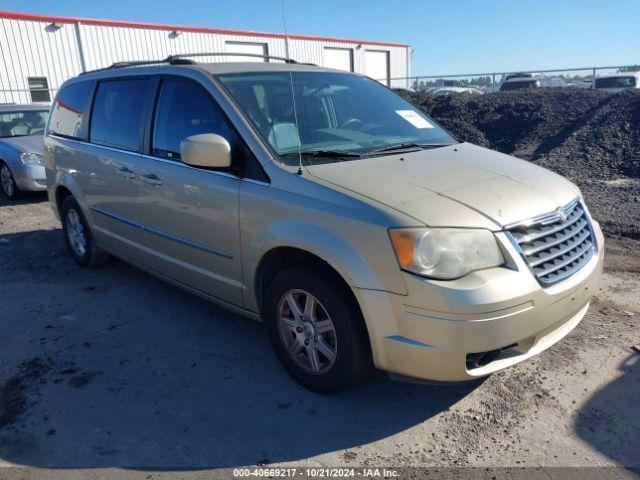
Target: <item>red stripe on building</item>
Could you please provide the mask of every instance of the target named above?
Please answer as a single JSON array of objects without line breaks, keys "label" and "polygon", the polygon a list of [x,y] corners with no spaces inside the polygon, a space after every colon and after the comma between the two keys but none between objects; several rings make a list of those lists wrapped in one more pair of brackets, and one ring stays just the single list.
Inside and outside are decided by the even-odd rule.
[{"label": "red stripe on building", "polygon": [[252,36],[272,38],[283,38],[318,41],[383,46],[407,47],[411,44],[389,42],[373,41],[343,38],[293,34],[274,33],[242,30],[201,27],[151,23],[131,21],[118,21],[102,19],[36,14],[6,11],[0,10],[0,18],[49,22],[76,23],[107,26],[152,29],[159,30],[208,33],[214,33],[228,35],[235,35]]}]

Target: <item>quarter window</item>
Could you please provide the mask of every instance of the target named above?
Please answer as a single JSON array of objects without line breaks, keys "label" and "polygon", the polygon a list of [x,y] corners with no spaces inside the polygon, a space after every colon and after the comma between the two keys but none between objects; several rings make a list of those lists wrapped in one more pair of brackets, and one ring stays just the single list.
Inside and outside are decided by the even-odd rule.
[{"label": "quarter window", "polygon": [[63,88],[59,93],[51,112],[51,117],[48,128],[50,132],[59,135],[70,138],[80,138],[81,136],[83,119],[88,108],[89,101],[92,90],[93,83],[85,81],[71,84]]},{"label": "quarter window", "polygon": [[108,81],[99,83],[95,96],[91,119],[90,134],[90,141],[97,144],[125,149],[134,151],[139,149],[140,134],[143,121],[143,112],[149,84],[148,79],[128,79],[124,80]]},{"label": "quarter window", "polygon": [[152,151],[155,156],[172,159],[180,159],[180,143],[186,138],[193,135],[207,133],[215,133],[227,139],[231,146],[232,157],[236,158],[239,154],[238,149],[240,143],[235,132],[218,106],[204,89],[192,82],[176,80],[165,80],[162,84],[157,106],[152,141]]}]

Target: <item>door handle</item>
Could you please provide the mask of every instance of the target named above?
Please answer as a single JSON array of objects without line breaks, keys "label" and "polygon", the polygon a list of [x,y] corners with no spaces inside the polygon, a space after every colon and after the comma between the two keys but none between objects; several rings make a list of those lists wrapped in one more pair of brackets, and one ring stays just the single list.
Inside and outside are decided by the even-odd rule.
[{"label": "door handle", "polygon": [[161,185],[163,181],[154,174],[149,174],[147,175],[141,175],[140,178],[143,182],[153,185]]},{"label": "door handle", "polygon": [[121,167],[123,168],[118,168],[116,171],[117,174],[124,177],[128,179],[134,179],[135,175],[133,171],[125,167]]}]

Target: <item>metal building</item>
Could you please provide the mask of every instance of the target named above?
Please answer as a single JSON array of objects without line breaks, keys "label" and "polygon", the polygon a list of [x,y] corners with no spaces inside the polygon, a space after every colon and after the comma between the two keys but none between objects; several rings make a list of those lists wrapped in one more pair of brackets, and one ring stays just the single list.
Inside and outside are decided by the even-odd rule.
[{"label": "metal building", "polygon": [[204,52],[230,53],[226,56],[216,57],[214,61],[247,61],[247,57],[234,57],[234,53],[247,53],[286,57],[288,42],[289,57],[297,61],[363,73],[393,87],[407,87],[406,81],[391,81],[395,77],[410,77],[409,44],[312,36],[308,35],[258,32],[212,28],[42,15],[0,11],[0,103],[48,102],[65,80],[84,71],[108,66],[115,62],[127,60],[160,59],[172,54]]}]

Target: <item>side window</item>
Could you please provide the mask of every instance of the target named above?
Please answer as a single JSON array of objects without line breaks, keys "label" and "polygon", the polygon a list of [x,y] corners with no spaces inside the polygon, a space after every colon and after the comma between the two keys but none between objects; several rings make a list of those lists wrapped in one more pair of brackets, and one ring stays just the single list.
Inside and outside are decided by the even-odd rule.
[{"label": "side window", "polygon": [[238,165],[241,145],[237,135],[216,103],[205,90],[195,83],[187,81],[175,80],[163,80],[156,109],[152,140],[152,155],[176,160],[180,158],[180,147],[181,141],[190,136],[205,133],[216,133],[229,141],[234,165]]},{"label": "side window", "polygon": [[65,137],[79,139],[81,136],[83,120],[84,120],[93,86],[93,82],[86,81],[71,84],[63,88],[59,94],[51,111],[51,117],[48,128],[49,132],[60,135]]},{"label": "side window", "polygon": [[90,141],[97,144],[135,151],[139,150],[139,141],[141,128],[143,120],[143,112],[149,84],[148,79],[124,79],[99,82],[93,104],[90,128]]}]

